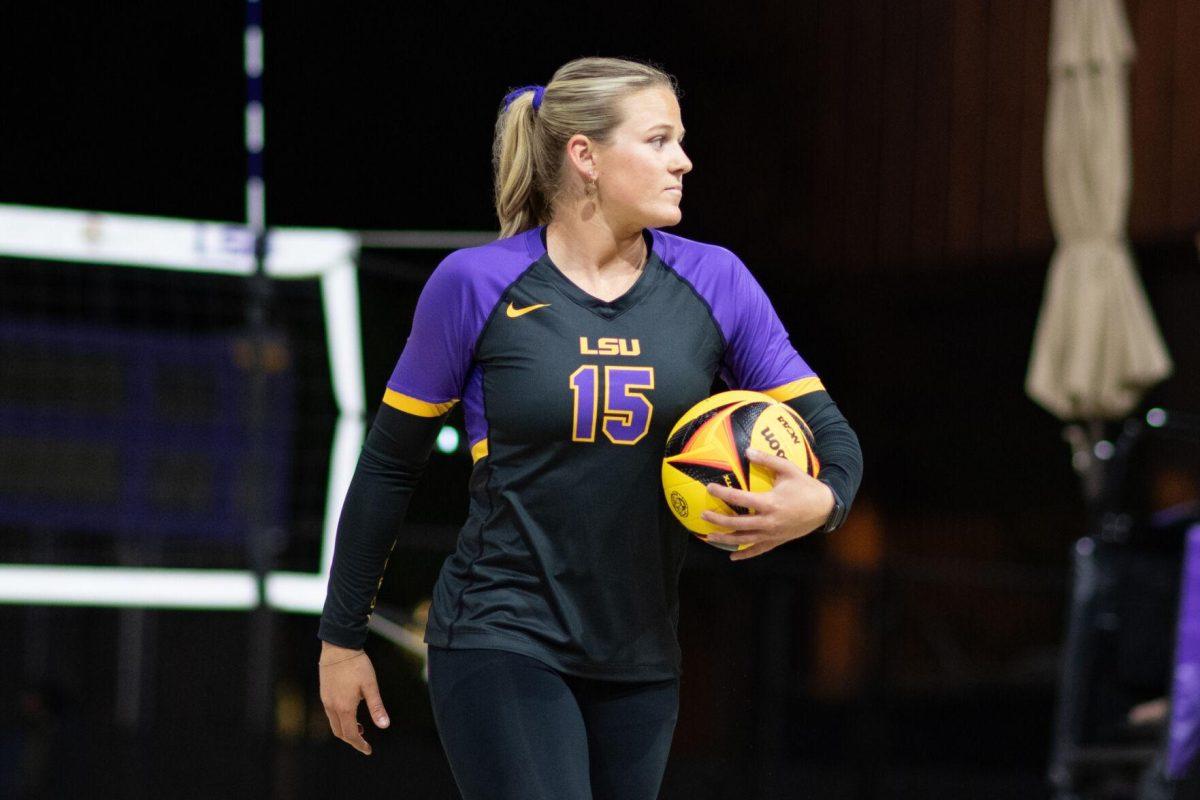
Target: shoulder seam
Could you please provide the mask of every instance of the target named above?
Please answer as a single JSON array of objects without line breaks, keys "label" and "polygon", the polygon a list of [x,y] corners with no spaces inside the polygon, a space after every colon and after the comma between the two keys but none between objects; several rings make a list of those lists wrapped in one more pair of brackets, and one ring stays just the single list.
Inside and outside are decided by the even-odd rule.
[{"label": "shoulder seam", "polygon": [[728,340],[708,301],[689,280],[680,274],[673,266],[660,258],[661,262],[669,273],[686,286],[701,303],[706,310],[711,321],[719,336],[722,346],[722,362],[728,347]]},{"label": "shoulder seam", "polygon": [[477,351],[479,343],[503,304],[503,299],[513,286],[523,278],[536,264],[537,258],[522,269],[515,278],[502,288],[495,302],[489,311],[479,332],[471,343],[472,361]]}]

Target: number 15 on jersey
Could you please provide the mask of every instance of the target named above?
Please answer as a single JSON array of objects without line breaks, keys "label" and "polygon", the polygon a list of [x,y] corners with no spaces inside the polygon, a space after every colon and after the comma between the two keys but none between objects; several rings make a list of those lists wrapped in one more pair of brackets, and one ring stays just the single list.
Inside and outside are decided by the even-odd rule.
[{"label": "number 15 on jersey", "polygon": [[[653,410],[653,406],[644,391],[654,389],[654,368],[646,366],[622,366],[604,365],[603,370],[603,388],[600,379],[600,366],[595,364],[583,364],[569,376],[569,384],[574,396],[572,441],[595,442],[598,418],[602,418],[601,428],[608,439],[615,444],[634,445],[648,433]],[[604,399],[602,412],[598,406],[601,393]]]}]

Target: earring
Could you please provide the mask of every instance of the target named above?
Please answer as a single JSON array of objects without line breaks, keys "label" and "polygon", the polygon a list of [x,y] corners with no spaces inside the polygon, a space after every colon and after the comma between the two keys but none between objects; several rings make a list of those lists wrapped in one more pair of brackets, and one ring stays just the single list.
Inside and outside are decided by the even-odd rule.
[{"label": "earring", "polygon": [[589,179],[585,183],[585,192],[588,194],[594,194],[597,190],[597,186],[596,177],[594,171],[590,171],[589,174]]}]

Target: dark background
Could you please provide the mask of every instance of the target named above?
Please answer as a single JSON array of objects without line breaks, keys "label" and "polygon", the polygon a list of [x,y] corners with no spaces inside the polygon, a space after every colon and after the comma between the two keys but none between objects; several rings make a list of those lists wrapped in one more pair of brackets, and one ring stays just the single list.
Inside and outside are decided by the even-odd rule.
[{"label": "dark background", "polygon": [[[1041,796],[1072,541],[1087,531],[1060,423],[1024,397],[1023,380],[1052,244],[1042,173],[1050,3],[832,0],[738,8],[724,3],[482,6],[274,3],[264,5],[267,223],[370,229],[492,230],[490,144],[498,102],[512,86],[546,82],[563,61],[590,54],[650,59],[677,76],[692,162],[679,234],[731,247],[761,279],[802,355],[820,374],[862,440],[867,470],[855,513],[845,530],[736,567],[697,544],[684,577],[685,702],[663,796],[959,796]],[[0,35],[0,202],[229,221],[244,219],[242,5],[134,4],[24,7]],[[4,666],[7,718],[22,720],[20,687],[47,684],[63,698],[63,745],[84,748],[58,781],[98,781],[107,795],[239,796],[254,765],[237,759],[248,629],[243,615],[151,612],[159,655],[144,727],[160,735],[119,741],[99,734],[112,711],[117,611],[0,608],[0,634],[24,653]],[[1126,1],[1138,53],[1130,78],[1134,178],[1128,233],[1177,370],[1145,403],[1200,411],[1200,342],[1193,319],[1200,293],[1194,237],[1200,224],[1200,6],[1185,0]],[[300,728],[281,725],[274,781],[280,797],[357,786],[438,798],[450,791],[414,665],[373,639],[395,725],[368,763],[327,736],[315,691],[315,619],[279,617],[276,677],[282,706],[299,705]],[[80,316],[120,327],[236,332],[244,322],[245,287],[133,270],[5,262],[3,312],[16,317]],[[288,336],[300,380],[293,514],[280,566],[309,572],[315,562],[331,414],[315,288],[280,284],[272,294],[271,325]],[[360,263],[368,394],[373,406],[406,335],[416,291],[442,252],[366,250]],[[382,599],[404,607],[426,595],[464,508],[468,459],[461,454],[432,462]],[[18,529],[4,532],[6,561],[111,562],[120,537]],[[241,551],[182,544],[144,556],[148,563],[214,565],[243,562]]]}]

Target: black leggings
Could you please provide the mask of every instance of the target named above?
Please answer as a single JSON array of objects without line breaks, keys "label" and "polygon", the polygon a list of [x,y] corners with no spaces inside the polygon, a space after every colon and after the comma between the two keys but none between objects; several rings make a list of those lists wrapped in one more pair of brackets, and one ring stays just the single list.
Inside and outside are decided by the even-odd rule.
[{"label": "black leggings", "polygon": [[464,800],[653,800],[658,793],[678,715],[678,680],[633,683],[586,679],[562,674],[537,659],[506,651],[478,649],[451,650],[429,647],[429,687],[436,723],[445,752]]}]

